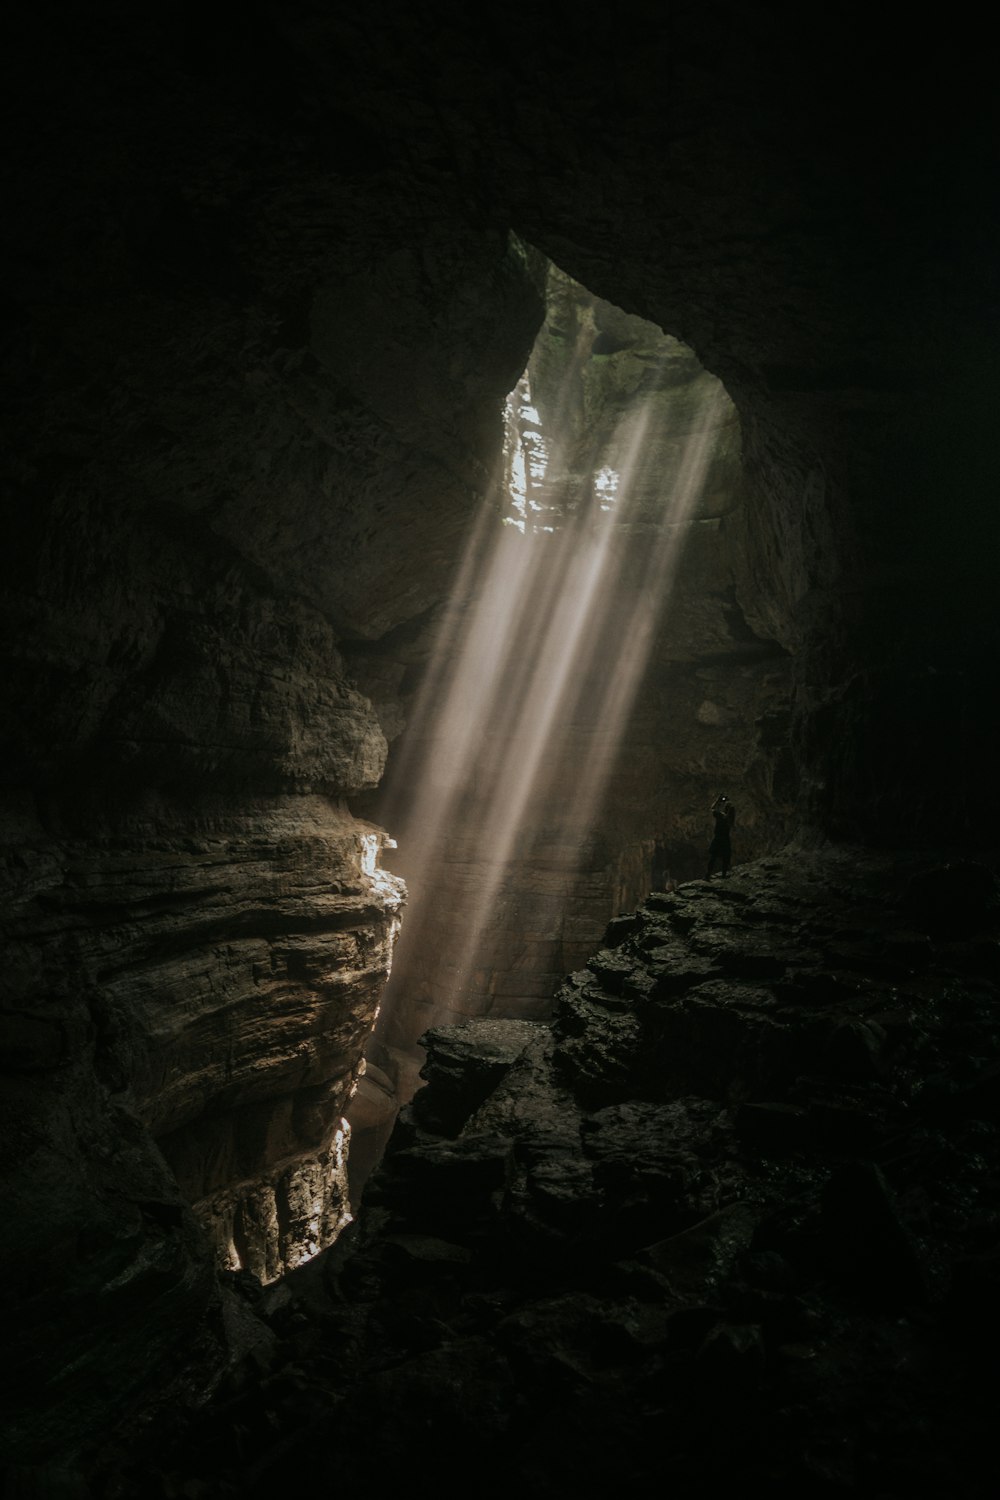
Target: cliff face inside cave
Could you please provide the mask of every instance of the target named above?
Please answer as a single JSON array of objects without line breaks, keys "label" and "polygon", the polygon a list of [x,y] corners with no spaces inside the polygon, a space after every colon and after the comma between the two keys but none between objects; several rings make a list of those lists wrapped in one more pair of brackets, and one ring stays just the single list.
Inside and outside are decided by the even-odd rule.
[{"label": "cliff face inside cave", "polygon": [[[351,18],[292,5],[254,8],[237,32],[184,4],[80,17],[19,16],[8,94],[18,146],[6,200],[3,626],[2,828],[5,854],[5,1250],[10,1330],[25,1378],[10,1451],[30,1457],[77,1444],[137,1394],[173,1379],[197,1328],[223,1362],[235,1315],[211,1274],[212,1253],[268,1278],[304,1257],[342,1217],[341,1123],[388,970],[403,891],[376,866],[382,832],[367,820],[391,740],[396,754],[475,510],[497,483],[503,401],[523,371],[544,314],[540,251],[623,313],[608,314],[607,372],[631,368],[616,318],[652,319],[723,383],[738,415],[740,463],[711,545],[695,542],[673,636],[665,631],[631,724],[602,843],[594,840],[592,910],[640,894],[655,824],[690,839],[690,806],[720,765],[751,779],[744,797],[766,843],[797,826],[872,839],[982,841],[989,821],[995,448],[987,436],[997,357],[990,330],[991,130],[985,98],[969,79],[961,102],[939,85],[949,48],[929,59],[871,29],[814,45],[759,6],[537,17],[528,42],[503,17],[443,4],[420,16],[378,4]],[[543,923],[537,932],[547,977],[583,956]],[[554,903],[568,896],[558,849],[543,874]]]}]

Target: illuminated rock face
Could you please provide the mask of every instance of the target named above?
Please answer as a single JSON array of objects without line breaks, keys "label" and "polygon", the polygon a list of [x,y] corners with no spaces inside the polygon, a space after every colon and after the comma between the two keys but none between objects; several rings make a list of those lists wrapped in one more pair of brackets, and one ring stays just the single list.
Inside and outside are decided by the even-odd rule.
[{"label": "illuminated rock face", "polygon": [[[364,871],[364,843],[380,836],[321,798],[298,798],[242,809],[239,817],[205,825],[198,839],[189,839],[183,874],[176,869],[174,845],[152,846],[132,910],[150,904],[139,952],[170,955],[137,963],[132,948],[105,965],[102,998],[113,1013],[131,1018],[136,1034],[129,1072],[137,1107],[215,1244],[221,1265],[249,1270],[266,1282],[303,1261],[333,1239],[347,1216],[344,1112],[357,1082],[361,1049],[372,1026],[391,963],[404,887],[382,871]],[[128,888],[115,890],[117,900],[128,901]]]},{"label": "illuminated rock face", "polygon": [[[169,1368],[192,1321],[215,1302],[210,1263],[244,1268],[266,1281],[306,1259],[331,1240],[347,1214],[343,1118],[388,972],[403,895],[401,883],[371,867],[377,833],[325,797],[286,797],[190,806],[167,832],[164,809],[96,838],[55,838],[40,826],[21,826],[18,856],[9,859],[4,882],[8,1183],[5,1260],[15,1275],[20,1305],[10,1324],[12,1342],[38,1380],[16,1420],[30,1443],[44,1440],[48,1381],[60,1378],[36,1352],[51,1343],[75,1369],[54,1391],[61,1422],[82,1432],[108,1394]],[[72,1287],[82,1306],[100,1298],[103,1339],[83,1324],[66,1345],[58,1287]]]}]

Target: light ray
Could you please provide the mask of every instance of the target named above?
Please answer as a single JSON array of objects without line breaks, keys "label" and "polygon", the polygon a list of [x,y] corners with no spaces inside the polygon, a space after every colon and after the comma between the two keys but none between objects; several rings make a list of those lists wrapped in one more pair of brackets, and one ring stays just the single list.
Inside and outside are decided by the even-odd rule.
[{"label": "light ray", "polygon": [[[489,1007],[487,960],[511,877],[542,823],[555,839],[578,846],[578,867],[605,795],[650,658],[727,403],[721,385],[702,375],[697,386],[705,398],[693,421],[690,381],[673,416],[669,364],[678,346],[665,340],[663,373],[646,359],[639,386],[611,432],[582,435],[578,408],[595,325],[586,309],[565,364],[563,386],[536,403],[526,374],[508,399],[504,466],[507,518],[487,499],[477,516],[393,770],[394,796],[381,815],[407,852],[411,897],[397,951],[397,973],[424,944],[422,977],[406,992],[407,1008],[420,1014],[420,1029],[450,1015],[481,1014]],[[683,439],[683,452],[668,491],[652,469],[652,454],[669,452]],[[438,894],[446,870],[452,911],[443,921]],[[569,743],[587,748],[568,776],[565,759]],[[580,454],[592,446],[589,478],[581,479]]]},{"label": "light ray", "polygon": [[681,468],[666,507],[666,515],[648,550],[633,605],[628,615],[612,669],[606,675],[597,718],[602,727],[601,744],[593,749],[576,784],[568,812],[569,825],[585,825],[601,803],[619,749],[628,717],[645,672],[653,642],[682,554],[687,524],[700,496],[711,457],[714,437],[723,406],[723,394],[720,386],[713,391],[702,410],[700,424],[686,441]]},{"label": "light ray", "polygon": [[[474,905],[467,919],[467,933],[455,963],[461,976],[475,968],[475,957],[514,848],[524,830],[528,809],[537,798],[544,757],[552,742],[555,726],[571,716],[597,660],[605,656],[609,701],[629,659],[628,674],[632,683],[642,676],[652,625],[643,632],[642,651],[633,631],[609,654],[606,640],[609,624],[620,602],[615,575],[615,546],[621,525],[630,519],[650,416],[648,408],[630,422],[623,447],[616,525],[606,523],[582,540],[569,531],[562,536],[572,549],[572,567],[552,609],[529,688],[521,703],[511,737],[521,752],[506,759],[484,828],[491,861],[478,886]],[[581,791],[568,797],[569,815],[558,819],[569,830],[580,810],[597,799],[614,753],[606,752],[583,770]],[[614,742],[621,718],[607,729]],[[621,694],[622,706],[631,701],[629,691]]]}]

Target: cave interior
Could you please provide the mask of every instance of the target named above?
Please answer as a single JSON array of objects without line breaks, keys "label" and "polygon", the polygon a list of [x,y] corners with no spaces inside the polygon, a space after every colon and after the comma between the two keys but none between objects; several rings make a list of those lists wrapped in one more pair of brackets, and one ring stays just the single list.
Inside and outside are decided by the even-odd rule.
[{"label": "cave interior", "polygon": [[[388,1495],[454,1469],[483,1494],[578,1495],[667,1476],[682,1496],[751,1483],[780,1496],[992,1496],[1000,1314],[1000,895],[997,828],[997,117],[987,53],[952,19],[929,31],[901,7],[794,10],[760,0],[511,9],[251,0],[238,17],[184,0],[19,11],[8,35],[4,306],[3,837],[4,1481],[10,1497],[261,1497],[282,1483]],[[736,805],[732,872],[704,878],[715,796]]]}]

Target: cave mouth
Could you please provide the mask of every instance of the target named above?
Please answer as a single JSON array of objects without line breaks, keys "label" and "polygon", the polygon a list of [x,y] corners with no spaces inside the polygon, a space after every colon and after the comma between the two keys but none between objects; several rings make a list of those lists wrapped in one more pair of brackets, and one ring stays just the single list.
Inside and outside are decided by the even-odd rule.
[{"label": "cave mouth", "polygon": [[[673,640],[690,633],[671,606],[674,584],[681,577],[692,534],[698,533],[699,572],[704,575],[706,554],[723,552],[723,517],[736,502],[740,481],[739,419],[724,389],[685,346],[653,324],[604,301],[548,261],[545,316],[526,367],[507,399],[498,479],[477,512],[399,741],[392,749],[376,815],[400,845],[393,862],[410,892],[388,991],[367,1057],[368,1072],[353,1110],[352,1180],[359,1181],[383,1145],[395,1109],[417,1089],[424,1053],[417,1040],[428,1028],[478,1017],[544,1019],[558,982],[592,952],[611,917],[649,891],[660,767],[648,743],[637,771],[626,769],[655,704],[654,738],[670,731],[671,707],[662,701]],[[377,1146],[360,1138],[379,1113]]]}]

